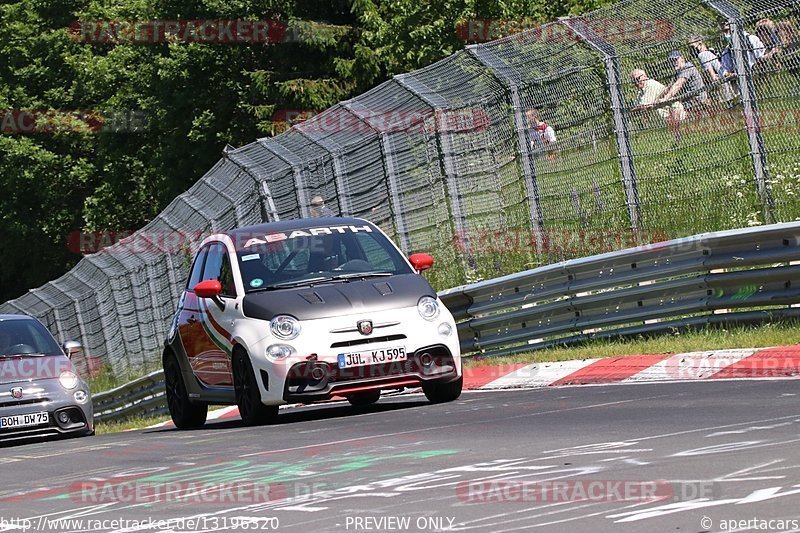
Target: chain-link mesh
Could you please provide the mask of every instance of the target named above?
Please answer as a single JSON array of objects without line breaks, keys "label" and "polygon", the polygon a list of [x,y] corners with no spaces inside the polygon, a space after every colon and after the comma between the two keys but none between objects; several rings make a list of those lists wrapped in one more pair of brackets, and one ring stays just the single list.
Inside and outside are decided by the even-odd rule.
[{"label": "chain-link mesh", "polygon": [[360,96],[337,105],[278,136],[257,141],[237,149],[227,148],[218,164],[144,228],[130,238],[85,258],[68,274],[1,306],[0,312],[37,315],[60,339],[81,339],[88,357],[100,358],[117,376],[157,363],[161,345],[186,277],[193,246],[207,233],[269,220],[315,216],[328,213],[312,206],[318,195],[333,213],[372,219],[407,252],[432,251],[439,260],[429,279],[439,288],[525,269],[532,266],[690,234],[800,218],[800,35],[796,0],[629,0],[583,16],[557,21],[491,42],[473,46],[419,71],[397,76]]}]

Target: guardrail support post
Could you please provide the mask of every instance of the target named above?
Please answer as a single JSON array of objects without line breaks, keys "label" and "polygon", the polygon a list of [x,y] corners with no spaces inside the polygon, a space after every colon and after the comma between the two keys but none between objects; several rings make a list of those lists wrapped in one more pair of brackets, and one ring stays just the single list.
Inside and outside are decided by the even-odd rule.
[{"label": "guardrail support post", "polygon": [[752,164],[758,192],[765,221],[769,225],[773,220],[774,204],[768,179],[767,156],[761,132],[761,122],[757,103],[757,99],[747,52],[751,47],[745,34],[744,25],[739,9],[727,0],[704,0],[705,3],[730,23],[731,31],[731,51],[740,93]]},{"label": "guardrail support post", "polygon": [[543,236],[544,228],[543,215],[540,202],[540,194],[534,161],[530,150],[531,142],[524,106],[519,88],[522,82],[517,72],[507,67],[488,49],[479,45],[470,45],[465,48],[475,59],[492,71],[497,80],[508,88],[514,112],[514,120],[516,132],[518,152],[521,160],[532,227],[537,248],[537,252],[543,250]]},{"label": "guardrail support post", "polygon": [[624,97],[622,93],[621,76],[618,59],[615,48],[597,35],[587,26],[581,27],[581,20],[566,18],[559,22],[602,56],[608,80],[617,146],[631,228],[635,232],[641,229],[640,216],[640,206],[633,154],[630,145],[629,126],[625,109]]}]

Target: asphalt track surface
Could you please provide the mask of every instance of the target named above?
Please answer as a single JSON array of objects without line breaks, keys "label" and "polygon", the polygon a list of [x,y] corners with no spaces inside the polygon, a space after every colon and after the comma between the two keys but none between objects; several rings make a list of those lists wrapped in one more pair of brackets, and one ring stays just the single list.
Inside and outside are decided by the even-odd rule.
[{"label": "asphalt track surface", "polygon": [[[246,428],[237,421],[212,422],[200,430],[155,429],[0,448],[0,531],[171,531],[272,530],[285,531],[594,531],[787,531],[800,529],[800,380],[728,380],[712,382],[593,386],[465,393],[458,402],[433,406],[417,395],[384,398],[376,405],[359,411],[342,403],[285,410],[273,426]],[[246,480],[270,489],[256,497],[244,489]],[[658,499],[636,496],[636,488],[654,485]],[[543,490],[548,482],[567,482],[560,492]],[[592,480],[603,492],[586,498]],[[223,490],[224,484],[238,483],[238,494]],[[137,496],[128,489],[134,485],[150,489]],[[204,498],[188,496],[202,484]]]}]

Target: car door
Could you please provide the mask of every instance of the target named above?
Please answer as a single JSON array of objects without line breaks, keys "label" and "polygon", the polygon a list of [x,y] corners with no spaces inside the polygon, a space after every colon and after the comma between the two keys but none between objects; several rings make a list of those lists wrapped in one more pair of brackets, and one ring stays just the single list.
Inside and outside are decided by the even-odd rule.
[{"label": "car door", "polygon": [[[229,323],[231,318],[226,318],[226,314],[230,314],[232,306],[227,304],[237,296],[229,254],[226,246],[219,242],[212,242],[205,246],[195,263],[195,268],[202,259],[199,277],[195,278],[196,273],[194,266],[185,295],[182,315],[180,321],[181,335],[186,353],[193,371],[198,379],[203,383],[210,386],[232,386],[230,333],[224,324]],[[222,287],[220,301],[225,303],[225,310],[221,309],[213,299],[196,297],[193,289],[196,283],[211,279],[219,281]]]}]

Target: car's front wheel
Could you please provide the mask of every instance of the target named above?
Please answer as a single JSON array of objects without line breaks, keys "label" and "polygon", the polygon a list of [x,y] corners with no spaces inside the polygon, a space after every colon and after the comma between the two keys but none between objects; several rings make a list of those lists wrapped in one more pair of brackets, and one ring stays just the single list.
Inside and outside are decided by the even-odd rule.
[{"label": "car's front wheel", "polygon": [[380,399],[381,391],[379,390],[371,390],[350,395],[346,398],[352,406],[359,407],[367,406],[376,403]]},{"label": "car's front wheel", "polygon": [[201,427],[205,424],[209,406],[200,404],[193,404],[189,399],[178,362],[173,354],[169,354],[164,361],[164,368],[167,402],[171,417],[176,427],[180,429],[189,429]]},{"label": "car's front wheel", "polygon": [[463,377],[459,377],[457,380],[446,383],[424,383],[422,387],[425,395],[430,402],[435,403],[443,403],[452,401],[456,399],[461,395],[463,384]]},{"label": "car's front wheel", "polygon": [[250,426],[266,424],[275,421],[278,415],[278,406],[267,406],[262,403],[259,389],[254,371],[248,354],[243,348],[237,347],[233,353],[233,370],[235,397],[241,418],[245,424]]}]

